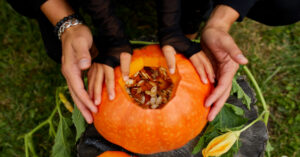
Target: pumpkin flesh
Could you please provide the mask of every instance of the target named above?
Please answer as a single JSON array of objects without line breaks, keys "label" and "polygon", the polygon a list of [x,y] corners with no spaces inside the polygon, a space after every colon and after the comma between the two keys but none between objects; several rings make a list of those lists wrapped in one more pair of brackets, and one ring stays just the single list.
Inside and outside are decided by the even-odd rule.
[{"label": "pumpkin flesh", "polygon": [[[157,109],[146,109],[137,105],[127,93],[125,83],[122,78],[121,72],[119,66],[115,70],[115,88],[116,96],[114,100],[109,100],[105,85],[102,91],[102,103],[98,107],[98,113],[94,114],[94,124],[99,133],[110,142],[119,145],[128,150],[135,153],[146,154],[150,154],[168,151],[182,147],[184,145],[199,134],[207,123],[207,116],[210,109],[203,106],[205,99],[209,94],[212,88],[212,84],[203,84],[200,79],[196,71],[190,62],[181,55],[176,54],[176,72],[172,75],[168,73],[174,86],[171,98],[168,103],[161,108]],[[167,69],[167,65],[164,57],[158,45],[152,45],[134,51],[130,68],[130,77],[145,67],[163,67]]]}]

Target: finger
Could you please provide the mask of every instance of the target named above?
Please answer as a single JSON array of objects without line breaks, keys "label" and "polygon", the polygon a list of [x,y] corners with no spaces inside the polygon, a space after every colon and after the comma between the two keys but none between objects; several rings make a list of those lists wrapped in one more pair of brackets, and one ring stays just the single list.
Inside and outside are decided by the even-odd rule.
[{"label": "finger", "polygon": [[130,65],[131,59],[131,54],[130,54],[126,52],[122,52],[120,55],[120,64],[121,70],[123,77],[124,81],[127,81],[129,78]]},{"label": "finger", "polygon": [[206,84],[208,83],[207,77],[205,72],[204,67],[199,58],[198,59],[198,55],[194,55],[190,57],[190,59],[192,63],[196,69],[203,83]]},{"label": "finger", "polygon": [[91,99],[94,99],[94,89],[93,91],[95,82],[96,78],[96,74],[97,72],[96,65],[98,63],[94,63],[88,72],[88,93]]},{"label": "finger", "polygon": [[84,86],[83,81],[81,77],[81,73],[80,70],[76,69],[73,69],[77,67],[75,67],[66,68],[69,70],[65,70],[65,72],[67,80],[68,81],[70,86],[73,90],[75,96],[86,106],[93,112],[95,113],[97,112],[97,108],[92,101],[88,94],[84,88]]},{"label": "finger", "polygon": [[219,79],[218,84],[217,86],[206,100],[205,105],[207,107],[211,106],[216,100],[222,96],[228,87],[232,84],[232,80],[236,71],[235,68],[234,70],[226,72],[222,74],[221,75]]},{"label": "finger", "polygon": [[224,105],[226,101],[230,95],[231,85],[225,92],[223,96],[216,101],[216,102],[210,111],[209,116],[208,114],[208,119],[209,121],[213,121]]},{"label": "finger", "polygon": [[165,45],[167,46],[163,46],[162,50],[164,55],[166,59],[167,65],[171,74],[174,74],[175,73],[176,63],[175,55],[176,53],[175,49],[171,46],[169,45]]},{"label": "finger", "polygon": [[229,54],[233,60],[240,64],[247,64],[248,62],[247,58],[243,55],[241,50],[240,50],[235,42],[232,38],[232,37],[228,35],[227,37],[226,35],[226,40],[224,40],[220,43],[223,45],[221,45],[226,52],[229,53]]},{"label": "finger", "polygon": [[72,89],[73,88],[70,88],[69,84],[68,87],[69,85],[69,90],[74,101],[74,102],[78,108],[85,119],[87,123],[91,124],[93,122],[93,118],[90,112],[83,104],[75,95]]},{"label": "finger", "polygon": [[206,73],[211,83],[214,83],[215,81],[215,75],[213,67],[209,59],[208,58],[204,53],[204,52],[199,54],[202,56],[199,58],[201,61],[204,67]]},{"label": "finger", "polygon": [[73,42],[72,47],[75,52],[76,59],[79,67],[81,70],[85,70],[89,68],[91,65],[91,60],[90,49],[91,45],[89,45],[85,39],[77,39],[76,42]]},{"label": "finger", "polygon": [[104,68],[105,82],[107,89],[107,90],[109,97],[110,100],[113,100],[115,96],[114,83],[115,83],[114,80],[114,71],[112,67],[105,65],[103,65]]},{"label": "finger", "polygon": [[95,105],[99,105],[101,102],[101,94],[102,90],[103,78],[104,74],[103,67],[102,65],[97,63],[96,65],[97,69],[95,82],[94,87],[94,101]]}]

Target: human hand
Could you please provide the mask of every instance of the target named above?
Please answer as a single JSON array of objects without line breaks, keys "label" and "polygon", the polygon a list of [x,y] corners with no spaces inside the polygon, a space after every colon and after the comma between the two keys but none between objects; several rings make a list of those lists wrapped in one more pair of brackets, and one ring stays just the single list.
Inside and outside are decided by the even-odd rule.
[{"label": "human hand", "polygon": [[248,60],[243,55],[241,51],[236,44],[231,36],[227,33],[226,29],[223,29],[219,27],[210,27],[208,26],[203,29],[201,41],[202,47],[205,52],[209,52],[214,56],[211,56],[215,59],[216,65],[216,71],[218,83],[216,87],[207,99],[206,98],[205,106],[208,107],[214,104],[209,114],[208,119],[210,121],[212,121],[220,111],[230,94],[232,84],[232,80],[235,74],[239,67],[239,64],[247,64]]},{"label": "human hand", "polygon": [[63,33],[61,37],[62,45],[62,65],[61,69],[64,76],[66,80],[72,97],[79,110],[80,110],[87,123],[92,123],[93,119],[91,113],[92,112],[97,113],[97,108],[92,101],[84,87],[84,83],[82,79],[82,71],[88,69],[91,65],[91,61],[90,50],[92,46],[93,40],[90,30],[87,26],[83,25],[77,25],[69,28]]},{"label": "human hand", "polygon": [[[107,89],[108,95],[110,100],[113,100],[115,96],[115,88],[114,71],[113,67],[103,64],[94,62],[88,72],[88,92],[90,96],[90,98],[94,100],[94,105],[99,105],[101,102],[101,97],[103,81],[105,80],[105,82]],[[120,54],[121,70],[124,80],[125,80],[129,79],[128,74],[129,76],[129,68],[131,59],[131,55],[128,53],[124,52]]]},{"label": "human hand", "polygon": [[[206,56],[202,50],[201,51],[194,54],[189,58],[193,65],[196,69],[203,83],[206,84],[207,84],[209,79],[210,83],[214,83],[215,74],[214,73],[212,65],[210,61]],[[173,47],[169,45],[165,45],[162,49],[164,55],[166,59],[167,64],[170,72],[172,75],[175,71],[176,65],[176,61],[175,56],[176,52],[174,48]],[[208,76],[208,80],[207,78]]]}]

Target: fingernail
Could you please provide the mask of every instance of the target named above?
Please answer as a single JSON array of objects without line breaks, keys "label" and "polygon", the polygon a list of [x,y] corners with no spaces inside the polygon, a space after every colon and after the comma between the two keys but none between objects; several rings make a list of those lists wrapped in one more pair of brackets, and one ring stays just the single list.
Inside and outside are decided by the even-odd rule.
[{"label": "fingernail", "polygon": [[203,78],[202,81],[204,84],[207,84],[208,82],[206,78]]},{"label": "fingernail", "polygon": [[211,103],[207,101],[205,103],[205,107],[210,107],[211,105]]},{"label": "fingernail", "polygon": [[210,122],[214,120],[215,116],[213,115],[209,115],[208,117],[208,121],[210,121]]},{"label": "fingernail", "polygon": [[98,99],[94,101],[95,105],[99,105],[100,104],[100,100]]},{"label": "fingernail", "polygon": [[87,59],[83,59],[81,60],[80,60],[79,64],[80,68],[86,68],[91,64],[88,62],[91,62]]},{"label": "fingernail", "polygon": [[247,63],[248,62],[247,58],[243,55],[242,54],[238,54],[237,57],[237,58],[240,62]]},{"label": "fingernail", "polygon": [[171,74],[174,74],[175,72],[175,68],[170,68],[169,70]]},{"label": "fingernail", "polygon": [[123,76],[123,80],[126,81],[130,78],[127,76]]},{"label": "fingernail", "polygon": [[109,100],[113,100],[115,96],[113,95],[115,94],[109,94]]}]

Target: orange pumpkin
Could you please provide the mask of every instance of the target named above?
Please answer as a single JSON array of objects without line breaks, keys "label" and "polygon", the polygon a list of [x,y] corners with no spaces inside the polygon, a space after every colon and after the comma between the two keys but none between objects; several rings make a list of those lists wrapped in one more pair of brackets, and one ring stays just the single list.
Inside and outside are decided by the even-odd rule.
[{"label": "orange pumpkin", "polygon": [[107,151],[103,153],[96,157],[131,157],[131,156],[125,153],[126,152],[116,151]]},{"label": "orange pumpkin", "polygon": [[[213,88],[211,84],[203,84],[195,69],[188,59],[178,53],[176,56],[176,71],[174,75],[169,74],[174,85],[172,98],[166,105],[159,109],[146,109],[139,106],[133,101],[127,93],[125,87],[125,83],[122,78],[120,67],[115,68],[115,87],[116,97],[112,101],[108,99],[108,94],[105,85],[102,91],[102,102],[98,109],[98,113],[94,114],[94,125],[100,134],[109,141],[122,147],[134,153],[149,154],[168,151],[182,147],[201,132],[207,122],[207,117],[210,109],[203,106],[206,98],[210,93]],[[159,46],[157,45],[151,45],[143,48],[134,50],[130,67],[130,76],[141,70],[144,66],[153,67],[162,67],[167,68],[167,64]]]}]

